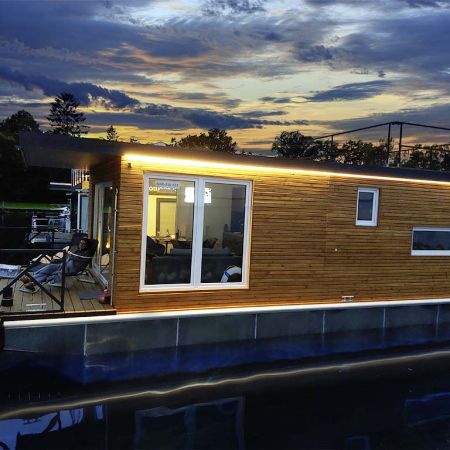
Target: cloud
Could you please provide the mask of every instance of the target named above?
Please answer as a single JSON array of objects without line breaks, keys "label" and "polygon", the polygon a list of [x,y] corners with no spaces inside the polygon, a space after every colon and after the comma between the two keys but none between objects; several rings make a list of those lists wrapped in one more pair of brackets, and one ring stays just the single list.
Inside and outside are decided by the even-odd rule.
[{"label": "cloud", "polygon": [[186,128],[193,128],[208,129],[212,128],[229,129],[261,128],[268,125],[281,125],[285,126],[292,125],[303,125],[307,122],[301,120],[289,121],[283,121],[262,119],[256,114],[252,116],[248,115],[238,115],[224,114],[214,111],[202,109],[190,108],[179,108],[166,105],[150,104],[135,111],[150,117],[165,117],[182,121],[189,124]]},{"label": "cloud", "polygon": [[117,90],[111,90],[94,84],[82,82],[72,83],[68,83],[43,76],[35,76],[29,75],[4,67],[0,67],[0,78],[11,83],[17,84],[29,91],[40,89],[46,96],[55,96],[63,92],[68,92],[74,95],[78,102],[82,105],[86,106],[90,104],[92,100],[102,101],[104,105],[116,108],[123,108],[135,106],[139,104],[137,100]]},{"label": "cloud", "polygon": [[267,103],[282,104],[288,104],[292,102],[292,99],[289,97],[278,97],[266,96],[260,98],[260,101]]},{"label": "cloud", "polygon": [[362,3],[361,0],[304,0],[309,6],[316,7],[327,7],[340,5],[353,6],[363,6],[364,8],[377,7],[389,7],[389,6],[398,8],[399,7],[419,8],[423,7],[436,8],[440,8],[445,7],[447,3],[446,0],[366,0]]},{"label": "cloud", "polygon": [[202,10],[204,14],[216,16],[216,15],[233,14],[250,14],[263,12],[265,11],[264,4],[267,2],[264,0],[207,0],[203,5]]},{"label": "cloud", "polygon": [[215,105],[229,109],[233,109],[238,107],[241,103],[241,99],[227,97],[225,93],[221,92],[213,92],[209,93],[201,92],[175,92],[175,93],[156,95],[160,97],[168,99],[186,101],[190,102],[201,103],[211,105]]},{"label": "cloud", "polygon": [[[411,109],[404,109],[394,113],[382,113],[374,114],[369,116],[343,120],[315,122],[317,124],[326,125],[333,130],[328,133],[322,134],[330,134],[335,131],[342,131],[361,128],[383,123],[399,121],[441,127],[447,127],[450,122],[450,104],[437,104],[428,107]],[[414,136],[417,142],[423,141],[424,142],[450,142],[450,131],[442,131],[408,126],[404,126],[404,137],[410,136]],[[363,139],[372,139],[377,140],[381,138],[386,138],[387,132],[387,127],[382,127],[374,130],[368,130],[357,133],[357,137]],[[391,134],[396,137],[398,133],[394,126]],[[349,139],[356,136],[343,136],[343,139]]]},{"label": "cloud", "polygon": [[252,118],[259,117],[282,116],[283,116],[287,114],[287,112],[285,111],[280,110],[270,111],[256,111],[252,110],[254,111],[243,112],[245,113],[240,113],[237,115],[244,117],[254,117]]},{"label": "cloud", "polygon": [[307,97],[308,100],[312,102],[341,101],[359,100],[369,98],[383,93],[391,84],[391,82],[387,80],[377,80],[373,81],[360,83],[353,83],[337,86],[331,89],[314,93],[312,96]]}]

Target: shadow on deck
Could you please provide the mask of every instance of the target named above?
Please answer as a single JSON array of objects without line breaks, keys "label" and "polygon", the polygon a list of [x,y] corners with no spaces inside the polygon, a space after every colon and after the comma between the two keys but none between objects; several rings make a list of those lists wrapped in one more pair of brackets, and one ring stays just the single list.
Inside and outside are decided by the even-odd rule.
[{"label": "shadow on deck", "polygon": [[[109,304],[105,304],[101,302],[102,287],[98,283],[84,282],[82,277],[79,280],[72,276],[67,282],[64,299],[64,311],[60,311],[60,306],[42,290],[32,294],[20,291],[22,284],[19,280],[13,286],[13,305],[9,307],[0,306],[0,318],[4,320],[36,319],[41,318],[53,318],[115,314],[116,310]],[[61,289],[45,285],[50,292],[58,298]],[[11,280],[7,279],[0,279],[0,291]]]}]

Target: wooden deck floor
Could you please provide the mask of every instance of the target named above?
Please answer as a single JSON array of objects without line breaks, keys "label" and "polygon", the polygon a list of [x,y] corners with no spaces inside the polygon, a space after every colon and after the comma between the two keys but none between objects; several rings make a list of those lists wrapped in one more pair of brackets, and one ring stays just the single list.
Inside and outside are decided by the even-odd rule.
[{"label": "wooden deck floor", "polygon": [[[80,300],[80,292],[87,291],[101,290],[100,285],[88,283],[71,278],[68,282],[69,287],[66,288],[65,292],[64,311],[60,311],[59,305],[55,302],[45,293],[41,290],[33,294],[21,292],[19,289],[23,284],[19,281],[13,286],[14,290],[13,306],[9,307],[0,306],[0,318],[7,320],[57,317],[116,314],[115,309],[110,305],[100,303],[99,299],[94,298],[87,300]],[[60,289],[53,287],[47,287],[56,298],[60,298]],[[11,280],[5,279],[0,279],[0,291]],[[32,313],[28,312],[31,309],[41,309]],[[40,305],[45,304],[42,311]],[[51,310],[59,310],[54,312]]]}]

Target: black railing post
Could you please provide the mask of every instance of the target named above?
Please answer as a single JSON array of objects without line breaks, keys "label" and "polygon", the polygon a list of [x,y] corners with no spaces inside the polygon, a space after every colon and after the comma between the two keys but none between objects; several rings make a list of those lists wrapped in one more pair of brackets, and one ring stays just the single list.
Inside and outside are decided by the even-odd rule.
[{"label": "black railing post", "polygon": [[60,308],[61,306],[61,311],[64,311],[64,304],[65,290],[65,286],[66,258],[67,254],[66,250],[63,250],[62,267],[61,287],[60,297],[61,303]]},{"label": "black railing post", "polygon": [[403,122],[400,122],[399,142],[398,157],[398,167],[402,166],[401,165],[401,159],[402,145],[403,127]]},{"label": "black railing post", "polygon": [[390,150],[391,132],[391,123],[389,123],[388,126],[388,130],[387,147],[387,152],[386,163],[386,167],[390,166],[389,165]]}]

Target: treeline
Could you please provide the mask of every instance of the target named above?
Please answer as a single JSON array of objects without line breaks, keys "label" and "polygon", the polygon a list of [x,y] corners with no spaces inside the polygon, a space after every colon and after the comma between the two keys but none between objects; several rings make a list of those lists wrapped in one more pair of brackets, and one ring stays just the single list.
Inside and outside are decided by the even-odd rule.
[{"label": "treeline", "polygon": [[[450,170],[450,144],[439,144],[428,146],[419,145],[403,147],[399,155],[398,148],[394,148],[392,140],[389,144],[385,139],[376,143],[359,140],[351,140],[338,144],[330,140],[316,140],[312,137],[304,135],[299,131],[284,131],[276,136],[272,144],[272,151],[275,156],[282,158],[333,162],[345,164],[379,166],[397,166],[435,170]],[[12,150],[17,143],[20,131],[40,131],[39,125],[27,111],[22,110],[17,112],[0,123],[0,176],[15,170],[22,170],[19,154]],[[61,92],[50,105],[50,110],[47,118],[49,126],[47,133],[61,134],[79,137],[88,132],[89,127],[84,124],[85,120],[84,114],[78,110],[79,104],[71,93]],[[244,153],[225,129],[213,128],[207,131],[177,139],[173,138],[169,145],[191,149],[203,148],[207,150],[229,153]],[[115,127],[111,125],[106,129],[105,139],[111,141],[119,141],[120,137]],[[130,137],[129,143],[140,143],[136,137]]]},{"label": "treeline", "polygon": [[416,145],[412,147],[403,147],[399,155],[398,148],[394,148],[392,140],[388,146],[388,140],[381,140],[377,143],[358,140],[349,140],[340,144],[327,140],[316,140],[310,136],[306,136],[298,131],[283,132],[276,137],[272,145],[272,152],[279,157],[293,159],[308,159],[318,161],[325,161],[356,165],[385,166],[417,168],[433,170],[450,170],[450,144],[437,144],[429,146]]},{"label": "treeline", "polygon": [[[49,181],[60,182],[70,182],[70,170],[38,167],[25,167],[23,160],[17,148],[20,132],[26,131],[35,132],[41,132],[39,125],[30,113],[25,110],[21,110],[0,122],[0,200],[11,201],[38,201],[60,203],[65,203],[67,200],[64,192],[48,191]],[[71,94],[62,92],[51,104],[48,118],[49,124],[49,133],[79,136],[86,133],[88,128],[83,123],[85,119],[84,115],[76,109],[79,105]]]}]

